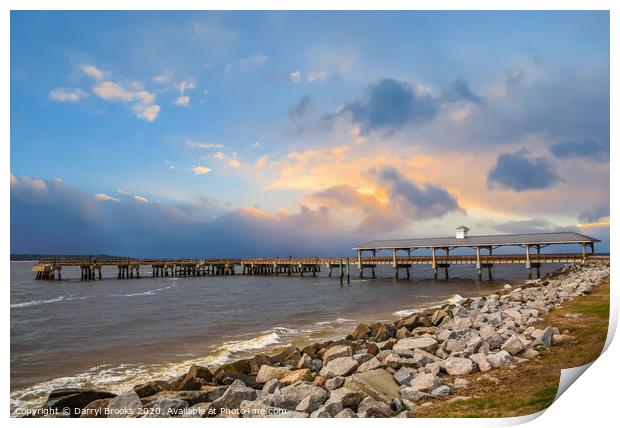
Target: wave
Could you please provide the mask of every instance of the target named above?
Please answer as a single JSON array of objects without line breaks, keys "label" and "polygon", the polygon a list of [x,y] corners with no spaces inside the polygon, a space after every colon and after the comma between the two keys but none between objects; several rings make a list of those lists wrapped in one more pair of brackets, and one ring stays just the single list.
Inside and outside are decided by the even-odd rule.
[{"label": "wave", "polygon": [[392,313],[394,315],[400,318],[407,317],[411,316],[415,314],[421,313],[423,311],[420,309],[404,309],[402,310],[396,311]]},{"label": "wave", "polygon": [[117,297],[131,297],[138,296],[153,295],[159,292],[164,291],[168,289],[175,288],[176,284],[165,287],[163,287],[136,293],[124,294],[113,294],[110,296]]},{"label": "wave", "polygon": [[65,299],[65,297],[63,296],[58,296],[58,297],[45,300],[35,300],[23,302],[12,304],[11,303],[10,308],[16,308],[33,306],[37,306],[61,301]]}]

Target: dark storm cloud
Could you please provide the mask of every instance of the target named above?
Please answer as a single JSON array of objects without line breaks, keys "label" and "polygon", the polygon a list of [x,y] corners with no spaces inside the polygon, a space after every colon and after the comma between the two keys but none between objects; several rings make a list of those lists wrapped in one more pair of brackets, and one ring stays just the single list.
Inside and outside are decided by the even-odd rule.
[{"label": "dark storm cloud", "polygon": [[496,187],[513,190],[519,192],[530,190],[543,189],[549,188],[562,181],[562,178],[556,173],[548,160],[543,157],[532,157],[527,150],[523,149],[513,153],[508,153],[500,154],[497,158],[496,164],[488,174],[487,179],[487,184],[490,190]]},{"label": "dark storm cloud", "polygon": [[556,157],[561,159],[574,158],[582,158],[589,159],[596,162],[609,162],[609,146],[610,145],[594,141],[583,141],[581,142],[568,142],[555,144],[550,147],[551,153]]},{"label": "dark storm cloud", "polygon": [[610,213],[610,206],[608,201],[606,204],[603,204],[591,210],[580,213],[578,217],[578,221],[584,223],[595,223],[600,221],[604,218],[609,217]]},{"label": "dark storm cloud", "polygon": [[478,104],[482,104],[482,98],[473,93],[467,82],[460,78],[452,82],[449,89],[444,92],[443,97],[443,102],[449,102],[466,101]]},{"label": "dark storm cloud", "polygon": [[390,187],[391,202],[398,206],[402,214],[410,219],[420,220],[437,217],[440,217],[449,212],[456,211],[463,211],[458,202],[457,198],[444,189],[430,183],[422,185],[418,185],[402,176],[398,171],[392,168],[386,168],[377,172],[380,179]]}]

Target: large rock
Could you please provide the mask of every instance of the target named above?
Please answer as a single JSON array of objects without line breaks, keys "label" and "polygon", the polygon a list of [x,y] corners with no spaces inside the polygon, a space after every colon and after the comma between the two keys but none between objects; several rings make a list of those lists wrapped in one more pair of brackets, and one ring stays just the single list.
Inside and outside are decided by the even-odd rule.
[{"label": "large rock", "polygon": [[273,395],[274,404],[275,406],[291,410],[295,410],[304,398],[311,397],[315,402],[320,404],[324,403],[327,398],[328,394],[324,389],[309,382],[301,382],[296,384],[290,385],[275,391]]},{"label": "large rock", "polygon": [[410,384],[410,388],[418,391],[425,392],[430,392],[443,384],[442,380],[437,376],[431,373],[426,373],[422,374],[419,374],[413,378]]},{"label": "large rock", "polygon": [[441,361],[442,359],[430,353],[420,349],[414,349],[412,357],[413,362],[417,368],[424,367],[429,364],[434,363]]},{"label": "large rock", "polygon": [[143,405],[148,406],[160,397],[164,397],[172,399],[180,399],[186,401],[191,406],[200,403],[213,401],[222,396],[224,392],[228,389],[228,386],[209,386],[203,391],[163,391],[151,396],[142,398]]},{"label": "large rock", "polygon": [[395,398],[399,397],[399,386],[396,382],[391,374],[384,369],[380,369],[369,370],[362,373],[357,373],[347,378],[344,385],[348,388],[358,390],[375,399],[386,403],[390,403]]},{"label": "large rock", "polygon": [[364,372],[369,370],[373,370],[381,367],[381,362],[375,357],[374,357],[369,360],[363,363],[357,368],[357,372]]},{"label": "large rock", "polygon": [[108,392],[92,390],[87,390],[74,388],[54,389],[49,395],[46,404],[47,408],[55,409],[61,411],[65,408],[70,408],[73,416],[80,414],[79,410],[83,409],[90,403],[96,400],[116,397],[116,395]]},{"label": "large rock", "polygon": [[185,379],[196,378],[201,379],[206,382],[212,382],[213,378],[213,374],[208,368],[196,365],[192,365],[186,374]]},{"label": "large rock", "polygon": [[412,338],[407,338],[399,340],[393,347],[392,350],[400,354],[403,351],[409,351],[413,352],[414,349],[420,349],[426,351],[430,353],[434,353],[437,349],[438,343],[435,339],[428,337],[416,337]]},{"label": "large rock", "polygon": [[509,339],[507,339],[501,347],[501,349],[506,351],[512,355],[516,355],[524,349],[524,346],[520,339],[516,335],[512,335]]},{"label": "large rock", "polygon": [[372,330],[371,335],[371,339],[375,342],[383,342],[395,336],[396,330],[395,326],[393,324],[385,323],[380,323],[378,327]]},{"label": "large rock", "polygon": [[221,397],[213,402],[213,407],[216,408],[218,413],[222,413],[228,410],[237,409],[243,400],[254,400],[257,396],[257,391],[247,386],[241,381],[236,379],[228,388]]},{"label": "large rock", "polygon": [[323,355],[323,365],[325,365],[331,361],[337,358],[344,357],[351,357],[353,354],[352,348],[347,345],[337,345],[327,349]]},{"label": "large rock", "polygon": [[165,390],[170,390],[171,386],[169,382],[163,381],[154,381],[148,382],[144,384],[138,385],[134,387],[134,391],[137,393],[140,398],[149,396]]},{"label": "large rock", "polygon": [[358,417],[375,418],[386,418],[394,416],[394,412],[391,410],[390,406],[383,402],[375,399],[371,397],[367,397],[359,403],[358,410]]},{"label": "large rock", "polygon": [[82,411],[79,417],[82,418],[107,418],[106,410],[110,400],[110,398],[104,398],[95,400],[86,405]]},{"label": "large rock", "polygon": [[285,385],[289,385],[301,381],[312,381],[313,377],[309,369],[305,368],[306,369],[301,369],[292,371],[288,374],[280,379],[281,384]]},{"label": "large rock", "polygon": [[331,391],[329,398],[326,403],[331,402],[340,402],[343,408],[349,408],[356,409],[360,401],[364,399],[366,395],[358,390],[344,387]]},{"label": "large rock", "polygon": [[[551,347],[553,342],[553,337],[555,328],[551,326],[547,326],[544,330],[540,336],[534,341],[533,345],[534,347],[541,346],[547,348]],[[534,337],[534,334],[531,335]]]},{"label": "large rock", "polygon": [[129,390],[111,399],[107,407],[108,417],[136,417],[142,414],[143,409],[143,405],[140,398],[134,390]]},{"label": "large rock", "polygon": [[285,367],[274,367],[267,365],[262,365],[260,368],[256,377],[256,383],[264,383],[270,380],[275,379],[279,379],[284,377],[290,373],[289,369]]},{"label": "large rock", "polygon": [[359,365],[357,361],[351,357],[340,357],[332,360],[320,370],[320,375],[327,379],[338,376],[347,376],[355,371]]},{"label": "large rock", "polygon": [[470,358],[478,367],[478,368],[481,372],[485,372],[490,371],[492,367],[491,366],[487,360],[486,355],[482,353],[477,353],[469,356],[469,360]]},{"label": "large rock", "polygon": [[161,418],[174,417],[178,416],[182,414],[182,410],[188,407],[188,403],[185,401],[177,398],[173,399],[164,397],[158,397],[149,407],[149,411],[147,411],[144,417],[153,418]]},{"label": "large rock", "polygon": [[508,368],[513,367],[516,363],[516,361],[507,351],[503,350],[497,353],[487,355],[486,358],[490,365],[494,368]]},{"label": "large rock", "polygon": [[445,362],[445,369],[448,374],[458,376],[471,373],[476,368],[472,360],[468,358],[454,357],[449,357]]},{"label": "large rock", "polygon": [[368,338],[371,332],[371,329],[367,324],[361,323],[356,328],[351,335],[354,340]]},{"label": "large rock", "polygon": [[413,376],[410,370],[405,367],[402,367],[393,375],[395,380],[401,385],[408,385],[411,380]]}]

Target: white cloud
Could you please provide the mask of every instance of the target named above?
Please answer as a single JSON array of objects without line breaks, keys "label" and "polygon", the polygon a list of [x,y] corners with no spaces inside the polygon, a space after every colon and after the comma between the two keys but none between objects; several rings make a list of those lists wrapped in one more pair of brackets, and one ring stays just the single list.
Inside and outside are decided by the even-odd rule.
[{"label": "white cloud", "polygon": [[93,92],[102,99],[110,101],[116,101],[128,103],[133,103],[132,110],[138,117],[146,120],[152,122],[156,119],[160,111],[160,106],[155,104],[155,95],[149,91],[143,90],[136,90],[138,91],[129,90],[117,83],[109,81],[103,81],[93,87]]},{"label": "white cloud", "polygon": [[262,54],[258,54],[253,56],[246,58],[240,60],[239,63],[240,66],[248,66],[261,64],[267,61],[268,57]]},{"label": "white cloud", "polygon": [[102,201],[106,201],[119,202],[120,200],[109,195],[101,193],[99,193],[95,195],[95,199]]},{"label": "white cloud", "polygon": [[259,157],[256,162],[256,167],[259,169],[263,169],[266,165],[268,161],[268,157],[267,155],[263,155]]},{"label": "white cloud", "polygon": [[213,155],[213,158],[220,160],[222,160],[226,158],[226,156],[223,152],[219,151]]},{"label": "white cloud", "polygon": [[227,165],[231,168],[236,169],[241,167],[241,164],[239,160],[235,158],[228,160]]},{"label": "white cloud", "polygon": [[260,142],[256,142],[252,144],[252,149],[256,150],[262,148],[262,144]]},{"label": "white cloud", "polygon": [[91,95],[87,92],[86,92],[79,88],[72,88],[60,87],[50,91],[49,96],[50,100],[60,102],[75,102],[79,101],[84,98]]},{"label": "white cloud", "polygon": [[328,79],[329,77],[329,73],[325,71],[320,71],[318,72],[309,72],[307,77],[307,81],[312,83],[313,82],[322,82]]},{"label": "white cloud", "polygon": [[291,72],[289,76],[292,82],[296,84],[300,82],[302,77],[302,73],[298,70]]},{"label": "white cloud", "polygon": [[148,199],[142,196],[138,195],[134,195],[133,198],[135,201],[143,203],[147,203],[149,202]]},{"label": "white cloud", "polygon": [[203,92],[204,95],[207,96],[209,95],[209,91],[206,89],[204,89]]},{"label": "white cloud", "polygon": [[208,173],[212,170],[208,167],[204,166],[196,166],[192,168],[192,170],[195,175],[203,175]]},{"label": "white cloud", "polygon": [[172,170],[176,168],[174,164],[166,158],[164,158],[164,161],[167,166],[167,169]]},{"label": "white cloud", "polygon": [[108,74],[109,76],[109,72],[103,71],[94,66],[89,64],[86,64],[81,66],[81,68],[82,72],[89,76],[97,80],[103,80]]},{"label": "white cloud", "polygon": [[190,97],[188,96],[181,96],[177,98],[174,104],[178,106],[182,106],[186,107],[189,106],[190,102]]},{"label": "white cloud", "polygon": [[191,90],[195,88],[195,83],[193,79],[188,79],[182,81],[178,83],[177,83],[176,87],[182,95],[187,90]]},{"label": "white cloud", "polygon": [[168,73],[164,73],[155,76],[151,79],[155,82],[161,84],[166,84],[171,82],[172,80],[172,73],[166,72]]},{"label": "white cloud", "polygon": [[195,148],[205,149],[220,148],[225,146],[221,144],[207,143],[191,140],[187,140],[185,143],[187,146]]}]

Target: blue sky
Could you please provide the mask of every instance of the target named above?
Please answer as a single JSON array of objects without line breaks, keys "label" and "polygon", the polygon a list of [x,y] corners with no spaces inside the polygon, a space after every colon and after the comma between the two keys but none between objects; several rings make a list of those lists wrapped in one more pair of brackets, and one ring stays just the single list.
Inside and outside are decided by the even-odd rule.
[{"label": "blue sky", "polygon": [[[609,230],[609,15],[602,12],[13,12],[11,16],[11,251],[62,251],[111,252],[138,255],[212,255],[222,250],[258,255],[266,251],[345,252],[355,243],[378,237],[447,235],[456,224],[468,224],[474,233],[571,229],[606,238]],[[128,232],[151,236],[148,243],[139,244],[120,236]],[[195,233],[220,236],[218,245],[193,237]],[[79,223],[82,237],[66,237]]]}]

